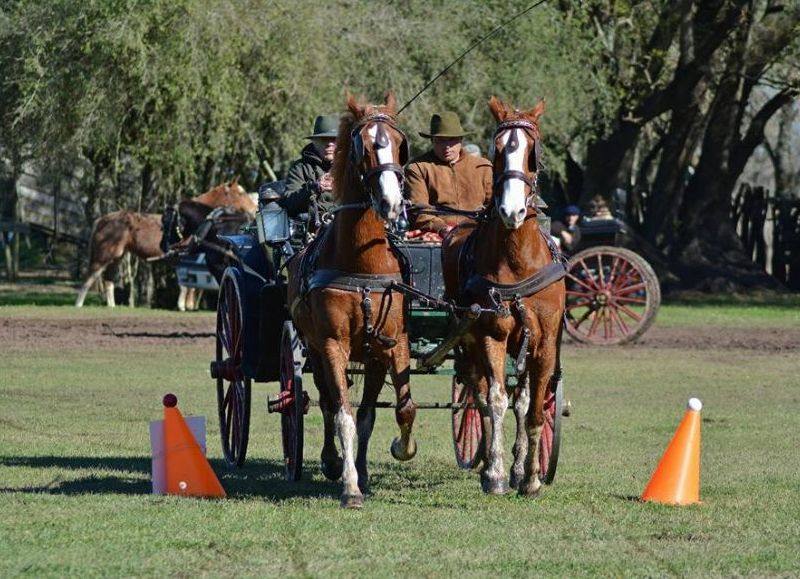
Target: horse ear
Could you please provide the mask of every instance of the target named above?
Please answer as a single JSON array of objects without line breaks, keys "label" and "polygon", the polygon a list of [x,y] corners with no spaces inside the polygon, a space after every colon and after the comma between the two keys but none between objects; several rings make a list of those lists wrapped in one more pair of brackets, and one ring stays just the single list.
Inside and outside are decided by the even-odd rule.
[{"label": "horse ear", "polygon": [[545,107],[545,100],[543,97],[531,110],[527,112],[527,116],[531,117],[534,122],[537,122],[540,116],[544,113]]},{"label": "horse ear", "polygon": [[385,94],[384,103],[390,113],[393,114],[395,113],[397,107],[397,103],[395,94],[393,90],[389,89]]},{"label": "horse ear", "polygon": [[353,95],[348,91],[346,93],[346,105],[350,111],[357,119],[361,117],[364,108],[359,105]]},{"label": "horse ear", "polygon": [[237,174],[231,182],[230,181],[230,186],[233,187],[237,186],[240,176],[238,175]]},{"label": "horse ear", "polygon": [[503,102],[495,96],[493,95],[488,103],[491,111],[496,121],[500,122],[504,121],[508,114],[507,108]]}]

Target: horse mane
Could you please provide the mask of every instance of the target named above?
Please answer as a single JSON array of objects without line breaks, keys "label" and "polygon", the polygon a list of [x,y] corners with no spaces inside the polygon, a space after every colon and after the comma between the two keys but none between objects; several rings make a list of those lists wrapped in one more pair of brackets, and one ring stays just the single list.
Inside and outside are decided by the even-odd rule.
[{"label": "horse mane", "polygon": [[376,105],[370,104],[360,105],[351,94],[347,94],[347,104],[348,110],[341,115],[337,138],[333,164],[331,171],[333,179],[333,199],[340,204],[348,193],[363,192],[363,186],[356,169],[351,162],[352,132],[357,125],[376,115],[388,115],[394,123],[396,116],[396,100],[393,91],[387,91],[382,105]]},{"label": "horse mane", "polygon": [[352,145],[352,130],[356,123],[356,116],[351,112],[346,112],[341,117],[336,142],[337,143],[331,172],[333,179],[333,198],[337,203],[341,202],[343,197],[347,191],[361,186],[360,181],[357,177],[355,169],[350,162],[350,152]]}]

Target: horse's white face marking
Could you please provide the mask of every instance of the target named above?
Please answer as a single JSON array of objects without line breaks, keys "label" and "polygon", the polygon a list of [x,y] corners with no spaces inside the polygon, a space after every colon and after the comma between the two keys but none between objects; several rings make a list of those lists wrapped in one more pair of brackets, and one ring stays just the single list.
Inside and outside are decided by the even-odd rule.
[{"label": "horse's white face marking", "polygon": [[[506,228],[511,229],[518,229],[524,221],[527,212],[526,201],[526,185],[522,180],[515,178],[503,180],[503,188],[498,209],[501,218]],[[514,171],[525,172],[525,162],[528,143],[525,132],[519,128],[511,128],[503,133],[500,138],[505,156],[505,171]],[[513,151],[508,150],[507,144],[510,139],[512,132],[516,132],[516,138],[520,145]]]},{"label": "horse's white face marking", "polygon": [[[399,181],[398,176],[394,171],[389,170],[385,170],[380,172],[378,180],[381,196],[381,207],[376,207],[376,211],[385,219],[391,221],[395,221],[400,215],[402,203],[402,194]],[[394,164],[393,147],[395,146],[390,138],[388,145],[381,148],[376,148],[377,157],[380,164]],[[372,138],[374,143],[377,136],[378,126],[374,124],[368,129],[368,133]]]}]

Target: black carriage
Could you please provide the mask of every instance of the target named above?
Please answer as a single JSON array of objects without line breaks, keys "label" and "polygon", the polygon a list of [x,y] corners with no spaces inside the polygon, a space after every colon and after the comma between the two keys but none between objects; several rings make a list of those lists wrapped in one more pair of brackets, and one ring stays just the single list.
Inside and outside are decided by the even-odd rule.
[{"label": "black carriage", "polygon": [[[303,386],[303,373],[307,370],[303,343],[289,316],[282,267],[306,242],[305,222],[291,222],[276,202],[282,192],[279,182],[261,189],[256,224],[241,234],[223,237],[238,258],[225,272],[221,283],[217,312],[216,355],[210,369],[212,378],[216,380],[220,428],[224,455],[229,466],[243,466],[247,453],[253,382],[280,382],[280,393],[268,401],[268,412],[280,414],[284,459],[287,480],[298,480],[302,474],[303,452],[303,420],[312,402]],[[481,312],[465,315],[457,324],[442,304],[443,282],[439,244],[407,242],[400,247],[410,260],[413,291],[407,294],[408,319],[411,356],[415,363],[410,373],[446,375],[452,380],[451,401],[431,404],[418,404],[417,408],[445,409],[452,411],[452,433],[457,464],[464,469],[479,465],[483,457],[483,427],[477,405],[447,363],[459,336]],[[566,407],[560,373],[553,378],[545,406],[546,421],[540,445],[540,477],[544,483],[551,483],[555,475],[559,449],[561,420]],[[509,358],[507,370],[509,390],[516,387],[515,364]],[[378,402],[378,407],[392,407],[391,403]]]}]

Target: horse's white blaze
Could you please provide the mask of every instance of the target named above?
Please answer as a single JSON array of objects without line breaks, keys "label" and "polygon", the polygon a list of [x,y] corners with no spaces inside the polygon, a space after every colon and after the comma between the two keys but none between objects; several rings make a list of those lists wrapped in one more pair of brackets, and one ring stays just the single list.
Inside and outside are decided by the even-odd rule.
[{"label": "horse's white blaze", "polygon": [[[506,228],[515,229],[523,224],[526,212],[526,185],[522,180],[514,178],[504,180],[499,209],[500,216]],[[513,128],[504,132],[501,138],[505,153],[506,171],[514,171],[525,172],[524,164],[527,150],[527,139],[523,130],[518,128]],[[516,132],[517,140],[520,144],[515,151],[509,151],[506,146],[511,136],[512,132]]]},{"label": "horse's white blaze", "polygon": [[354,439],[356,432],[356,425],[351,415],[342,407],[337,413],[335,419],[336,431],[339,438],[342,449],[343,468],[342,479],[345,494],[353,495],[357,495],[361,494],[358,487],[358,477],[355,465],[354,450]]},{"label": "horse's white blaze", "polygon": [[[393,171],[389,170],[385,170],[380,173],[378,180],[380,188],[382,199],[389,208],[385,216],[390,220],[394,220],[398,218],[401,210],[402,196],[398,175]],[[390,164],[394,163],[393,147],[394,146],[390,138],[389,144],[384,147],[376,149],[379,164]],[[377,135],[377,123],[368,129],[368,133],[374,141]]]}]

